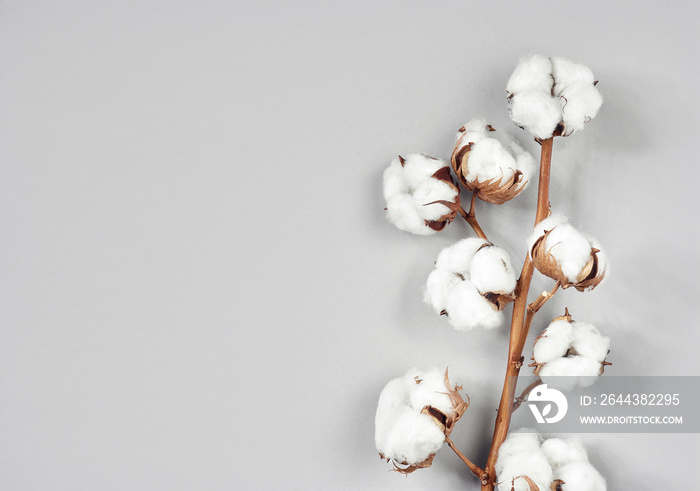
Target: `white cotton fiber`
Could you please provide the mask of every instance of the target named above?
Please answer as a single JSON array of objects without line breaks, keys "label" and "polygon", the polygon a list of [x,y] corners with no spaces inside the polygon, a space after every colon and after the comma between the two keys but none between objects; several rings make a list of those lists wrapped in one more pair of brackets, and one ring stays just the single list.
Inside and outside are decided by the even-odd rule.
[{"label": "white cotton fiber", "polygon": [[[410,187],[415,188],[431,176],[441,168],[447,165],[445,162],[439,159],[435,159],[423,154],[409,154],[404,159],[403,167],[405,179]],[[400,159],[396,159],[392,163],[393,166],[396,162],[401,167]]]},{"label": "white cotton fiber", "polygon": [[424,301],[431,304],[436,313],[440,314],[446,307],[447,297],[453,288],[463,280],[459,277],[455,273],[441,269],[434,269],[429,276],[427,280]]},{"label": "white cotton fiber", "polygon": [[575,387],[587,387],[593,384],[597,379],[600,374],[602,366],[600,362],[578,355],[572,355],[554,360],[541,366],[539,375],[543,382],[552,387],[563,390],[569,390]]},{"label": "white cotton fiber", "polygon": [[587,453],[580,439],[576,437],[567,439],[551,438],[544,441],[541,448],[547,457],[549,463],[554,470],[573,462],[587,462],[588,458]]},{"label": "white cotton fiber", "polygon": [[529,131],[537,138],[544,139],[551,137],[555,129],[562,119],[562,101],[557,98],[553,98],[545,93],[537,92],[526,92],[513,97],[509,101],[509,107],[511,118],[516,125]]},{"label": "white cotton fiber", "polygon": [[598,362],[604,361],[608,353],[610,342],[610,338],[602,336],[597,328],[591,325],[580,322],[574,322],[573,337],[572,347],[580,355]]},{"label": "white cotton fiber", "polygon": [[[565,439],[553,438],[543,441],[537,433],[510,433],[500,448],[495,468],[500,491],[511,491],[511,481],[518,476],[525,475],[534,481],[541,491],[550,491],[553,479],[563,480],[562,491],[605,491],[606,487],[604,479],[588,461],[587,453],[580,440],[576,437]],[[532,491],[523,478],[515,480],[513,485],[515,490]]]},{"label": "white cotton fiber", "polygon": [[568,136],[583,129],[585,124],[596,116],[602,102],[602,97],[595,85],[594,76],[589,68],[562,58],[550,58],[537,55],[532,57],[521,59],[507,84],[507,89],[512,120],[519,126],[528,130],[537,138],[544,139],[552,137],[558,128],[562,136]]},{"label": "white cotton fiber", "polygon": [[388,436],[391,432],[396,419],[404,410],[410,402],[410,397],[411,383],[416,384],[409,378],[405,377],[401,377],[392,380],[385,386],[380,395],[375,418],[375,441],[377,449],[382,453],[386,450]]},{"label": "white cotton fiber", "polygon": [[574,339],[572,324],[564,320],[558,320],[553,322],[547,327],[536,341],[533,348],[533,356],[536,363],[542,364],[565,356],[567,352],[571,347]]},{"label": "white cotton fiber", "polygon": [[451,324],[457,329],[468,330],[478,327],[489,329],[495,328],[503,322],[504,316],[487,297],[490,294],[499,294],[510,295],[515,288],[516,282],[515,273],[506,252],[482,239],[466,238],[442,250],[437,259],[435,269],[428,277],[424,298],[425,302],[430,304],[437,313],[446,313]]},{"label": "white cotton fiber", "polygon": [[485,181],[493,179],[499,179],[508,180],[512,178],[516,164],[515,159],[499,141],[493,138],[487,138],[477,143],[472,146],[469,156],[468,172],[465,179],[470,182],[476,180]]},{"label": "white cotton fiber", "polygon": [[531,431],[524,431],[521,430],[509,433],[506,439],[499,449],[497,463],[496,461],[495,469],[498,474],[508,462],[515,456],[525,453],[537,452],[540,448],[542,442],[542,438],[537,432]]},{"label": "white cotton fiber", "polygon": [[584,65],[575,63],[567,59],[559,57],[551,57],[552,69],[552,75],[555,81],[554,90],[555,95],[560,96],[568,89],[579,86],[593,86],[595,81],[592,71]]},{"label": "white cotton fiber", "polygon": [[554,478],[562,480],[565,484],[562,485],[562,491],[606,491],[607,488],[605,479],[600,474],[589,462],[573,462],[557,469],[554,473]]},{"label": "white cotton fiber", "polygon": [[509,94],[533,91],[540,92],[545,92],[549,91],[552,85],[552,60],[548,57],[540,55],[535,55],[528,58],[522,58],[510,78],[507,84],[506,89]]},{"label": "white cotton fiber", "polygon": [[442,446],[445,436],[442,429],[437,425],[431,416],[420,413],[425,406],[432,406],[449,416],[453,414],[452,404],[447,392],[443,373],[435,369],[424,372],[412,368],[403,376],[389,382],[381,392],[375,417],[375,442],[378,450],[386,458],[393,459],[400,463],[416,464],[423,461]]},{"label": "white cotton fiber", "polygon": [[412,406],[417,409],[421,409],[426,406],[430,406],[440,411],[447,416],[451,416],[453,412],[452,403],[447,391],[445,380],[445,373],[436,369],[421,374],[419,378],[420,382],[412,390],[410,396],[410,401]]},{"label": "white cotton fiber", "polygon": [[568,219],[563,215],[559,213],[552,213],[549,217],[536,224],[531,235],[530,236],[527,241],[528,250],[532,250],[535,243],[545,232],[553,229],[561,224],[568,223]]},{"label": "white cotton fiber", "polygon": [[474,284],[467,280],[456,285],[449,294],[446,301],[446,309],[450,322],[456,329],[463,330],[469,330],[479,327],[485,329],[492,329],[499,326],[503,320],[503,313],[498,311],[493,308],[492,304],[481,295]]},{"label": "white cotton fiber", "polygon": [[[567,218],[559,214],[552,214],[551,216],[537,224],[527,242],[530,253],[538,239],[548,232],[544,245],[545,251],[555,259],[561,271],[563,278],[554,278],[566,283],[575,284],[584,279],[579,277],[592,258],[593,248],[600,250],[599,244],[593,239],[582,234],[567,222]],[[601,250],[598,254],[598,269],[596,276],[600,279],[604,278],[607,260],[604,254]],[[595,283],[588,288],[593,288],[599,283]]]},{"label": "white cotton fiber", "polygon": [[[547,490],[553,478],[552,470],[545,454],[540,446],[542,440],[540,435],[536,433],[521,433],[517,432],[509,434],[499,449],[497,461],[495,467],[499,484],[498,489],[510,491],[512,481],[516,476],[526,475],[530,478],[543,490]],[[516,479],[514,485],[516,490],[529,491],[529,487],[525,479]]]},{"label": "white cotton fiber", "polygon": [[571,283],[576,283],[581,272],[591,258],[591,248],[587,239],[568,223],[562,223],[551,230],[547,237],[545,244],[546,250],[557,260],[562,272]]},{"label": "white cotton fiber", "polygon": [[462,170],[464,179],[470,183],[476,182],[485,183],[490,181],[506,183],[512,179],[516,170],[522,173],[523,189],[527,185],[536,166],[534,157],[521,146],[506,133],[502,131],[496,131],[485,123],[484,119],[477,118],[472,120],[463,126],[457,136],[457,150],[469,144],[471,145],[466,166],[466,175]]},{"label": "white cotton fiber", "polygon": [[387,200],[387,220],[398,228],[415,234],[427,236],[436,233],[436,231],[425,225],[425,219],[421,217],[416,209],[415,202],[411,196],[407,195],[400,195]]},{"label": "white cotton fiber", "polygon": [[441,447],[445,438],[444,434],[429,416],[406,408],[398,417],[387,437],[384,449],[377,448],[385,457],[401,463],[414,464],[422,462]]},{"label": "white cotton fiber", "polygon": [[470,264],[474,256],[478,250],[488,243],[486,240],[478,238],[466,238],[442,250],[438,256],[436,263],[436,268],[468,276],[470,271]]},{"label": "white cotton fiber", "polygon": [[509,259],[508,255],[503,249],[491,246],[483,248],[476,253],[473,258],[471,264],[471,271],[470,278],[481,294],[485,294],[489,292],[510,293],[515,289],[516,281],[515,273]]},{"label": "white cotton fiber", "polygon": [[451,203],[457,203],[459,191],[451,182],[433,177],[437,170],[448,167],[445,162],[420,154],[412,154],[403,159],[403,166],[400,158],[394,160],[384,172],[383,192],[387,205],[387,219],[399,229],[419,235],[432,235],[437,231],[427,225],[425,221],[444,221],[446,217],[457,213],[438,201],[445,201]]}]

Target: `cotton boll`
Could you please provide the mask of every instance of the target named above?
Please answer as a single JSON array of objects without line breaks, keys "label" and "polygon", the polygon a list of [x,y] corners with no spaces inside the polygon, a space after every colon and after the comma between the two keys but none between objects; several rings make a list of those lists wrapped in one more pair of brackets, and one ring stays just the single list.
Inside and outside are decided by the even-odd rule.
[{"label": "cotton boll", "polygon": [[600,474],[589,462],[573,462],[557,469],[554,473],[554,478],[564,481],[562,487],[562,491],[606,491],[607,488],[605,479]]},{"label": "cotton boll", "polygon": [[445,438],[444,434],[429,416],[417,412],[411,408],[406,408],[398,417],[387,437],[384,449],[377,449],[387,458],[393,459],[400,463],[417,464],[424,461],[432,454],[441,448]]},{"label": "cotton boll", "polygon": [[579,438],[574,437],[569,439],[551,438],[544,441],[541,447],[547,458],[551,466],[555,471],[558,468],[573,462],[587,462],[588,458],[587,453]]},{"label": "cotton boll", "polygon": [[464,276],[468,276],[472,259],[478,250],[488,243],[486,240],[478,238],[466,238],[442,250],[438,256],[436,263],[436,268],[460,274]]},{"label": "cotton boll", "polygon": [[551,323],[542,333],[535,343],[533,349],[533,356],[536,362],[540,364],[547,363],[559,358],[564,357],[571,346],[574,338],[572,325],[565,320],[559,320]]},{"label": "cotton boll", "polygon": [[560,99],[552,97],[546,93],[536,92],[526,92],[513,96],[510,100],[510,104],[509,108],[513,122],[520,127],[525,128],[536,137],[542,139],[550,138],[561,120],[561,110],[562,104]]},{"label": "cotton boll", "polygon": [[553,83],[552,74],[552,62],[548,56],[537,55],[527,58],[522,58],[516,67],[507,84],[506,88],[507,92],[511,94],[529,91],[534,91],[549,92]]},{"label": "cotton boll", "polygon": [[571,283],[575,283],[579,281],[579,275],[591,258],[591,248],[587,239],[568,223],[564,223],[552,229],[547,238],[545,244],[545,248],[558,262],[562,272]]},{"label": "cotton boll", "polygon": [[499,326],[502,322],[504,317],[502,312],[495,310],[490,302],[480,295],[475,285],[469,281],[463,281],[454,287],[447,297],[446,304],[446,310],[451,324],[456,328],[460,330],[469,330],[478,327],[485,329],[492,329]]},{"label": "cotton boll", "polygon": [[386,201],[387,219],[399,229],[420,235],[431,235],[442,229],[455,217],[459,207],[459,188],[453,181],[447,165],[442,161],[421,154],[412,154],[405,158],[400,157],[394,160],[384,172],[383,193]]},{"label": "cotton boll", "polygon": [[597,328],[591,325],[580,322],[574,323],[572,347],[576,350],[577,353],[585,357],[593,360],[599,363],[605,360],[610,346],[610,338],[602,336]]},{"label": "cotton boll", "polygon": [[428,278],[426,285],[426,289],[424,297],[424,301],[432,306],[436,313],[440,314],[446,307],[446,299],[452,289],[463,280],[454,273],[441,269],[436,269],[431,272]]},{"label": "cotton boll", "polygon": [[496,292],[508,294],[514,291],[516,284],[516,280],[515,273],[510,262],[508,254],[502,249],[498,247],[493,246],[483,248],[476,253],[473,258],[471,264],[471,271],[470,278],[481,294],[485,294],[489,292]]},{"label": "cotton boll", "polygon": [[445,373],[435,369],[425,373],[420,376],[420,383],[416,384],[410,395],[411,406],[419,410],[426,406],[430,406],[438,410],[447,416],[452,415],[453,409],[451,400],[447,392],[447,388],[445,382]]},{"label": "cotton boll", "polygon": [[402,194],[387,200],[387,220],[398,228],[418,235],[426,236],[436,234],[435,230],[429,227],[425,226],[425,219],[417,214],[414,200],[410,195]]}]

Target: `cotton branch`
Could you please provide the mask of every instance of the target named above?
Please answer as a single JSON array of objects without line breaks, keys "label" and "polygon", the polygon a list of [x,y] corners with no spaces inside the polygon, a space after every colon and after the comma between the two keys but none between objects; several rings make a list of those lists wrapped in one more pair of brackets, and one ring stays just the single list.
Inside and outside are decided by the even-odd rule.
[{"label": "cotton branch", "polygon": [[445,440],[448,445],[455,453],[469,468],[474,475],[482,481],[482,485],[488,483],[488,475],[480,468],[473,463],[458,449],[456,447],[449,437],[446,437]]},{"label": "cotton branch", "polygon": [[459,211],[462,216],[472,228],[478,237],[483,239],[488,240],[486,235],[481,228],[478,223],[475,216],[475,204],[477,192],[476,193],[476,189],[472,194],[470,209],[467,213],[461,205]]},{"label": "cotton branch", "polygon": [[[527,308],[527,298],[534,270],[533,264],[527,254],[516,289],[518,295],[514,303],[510,335],[507,370],[498,410],[492,443],[485,471],[489,477],[489,482],[482,485],[482,491],[493,491],[496,479],[495,466],[498,455],[498,450],[505,439],[508,433],[519,372],[522,362],[522,354],[529,330],[529,325],[525,323]],[[542,146],[540,164],[537,210],[535,221],[535,225],[546,218],[549,214],[549,187],[553,137],[540,141]]]}]

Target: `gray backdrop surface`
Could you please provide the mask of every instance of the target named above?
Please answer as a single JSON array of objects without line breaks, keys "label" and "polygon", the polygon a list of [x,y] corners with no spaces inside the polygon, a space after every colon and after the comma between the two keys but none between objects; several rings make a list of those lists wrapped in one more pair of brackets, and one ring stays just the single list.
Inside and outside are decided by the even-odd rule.
[{"label": "gray backdrop surface", "polygon": [[[515,135],[534,153],[538,146],[508,120],[504,87],[520,55],[540,53],[567,57],[592,67],[606,102],[584,132],[555,142],[551,203],[606,247],[612,266],[608,281],[587,295],[567,290],[545,306],[534,325],[532,337],[567,306],[576,318],[596,325],[612,338],[609,373],[620,375],[698,375],[698,259],[698,7],[696,2],[525,2],[361,2],[2,1],[0,8],[0,487],[8,490],[477,489],[474,480],[448,448],[440,451],[432,467],[405,478],[389,471],[373,449],[373,417],[382,385],[411,368],[449,367],[473,402],[452,438],[466,454],[483,465],[505,368],[507,331],[457,333],[421,302],[423,284],[440,249],[471,233],[461,220],[434,238],[400,233],[384,219],[380,174],[397,153],[423,152],[447,159],[457,127],[478,114]],[[584,435],[591,459],[614,490],[683,488],[700,456],[699,435],[604,435]],[[501,207],[480,203],[477,212],[483,228],[520,265],[534,215],[535,188]],[[535,278],[534,293],[550,286],[550,280]]]}]

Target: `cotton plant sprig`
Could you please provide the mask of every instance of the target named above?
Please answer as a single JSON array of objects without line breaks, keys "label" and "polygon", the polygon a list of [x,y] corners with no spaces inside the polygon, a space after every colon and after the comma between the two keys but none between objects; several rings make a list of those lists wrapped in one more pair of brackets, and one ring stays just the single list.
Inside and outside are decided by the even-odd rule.
[{"label": "cotton plant sprig", "polygon": [[[470,404],[460,394],[461,386],[451,386],[446,372],[411,370],[405,375],[389,382],[380,395],[375,421],[375,444],[382,458],[393,462],[395,469],[406,474],[429,466],[445,442],[480,481],[483,491],[498,489],[538,491],[604,491],[606,482],[591,465],[579,440],[544,439],[535,433],[509,433],[511,415],[540,383],[564,379],[562,388],[590,384],[606,367],[610,341],[594,326],[572,319],[568,312],[550,322],[534,342],[531,368],[540,378],[516,397],[517,378],[524,363],[523,350],[535,315],[562,287],[584,292],[596,288],[605,278],[608,271],[607,257],[597,241],[578,231],[563,215],[550,213],[549,191],[553,141],[557,136],[568,137],[582,130],[597,114],[603,100],[591,69],[563,58],[538,55],[521,59],[507,83],[507,101],[512,121],[519,127],[530,132],[541,147],[539,171],[533,157],[511,135],[488,124],[484,118],[475,118],[459,128],[449,162],[418,153],[396,158],[383,174],[387,219],[400,230],[427,237],[443,230],[459,213],[471,227],[476,237],[466,238],[441,251],[427,280],[424,300],[457,330],[495,329],[505,321],[504,309],[512,303],[512,311],[506,372],[488,458],[481,468],[456,448],[449,435]],[[515,198],[525,190],[537,174],[538,188],[534,227],[526,243],[527,253],[518,278],[507,251],[490,241],[476,219],[475,200],[501,205]],[[528,294],[535,269],[555,282],[552,288],[528,303]],[[472,192],[469,211],[461,207],[460,188]]]}]

